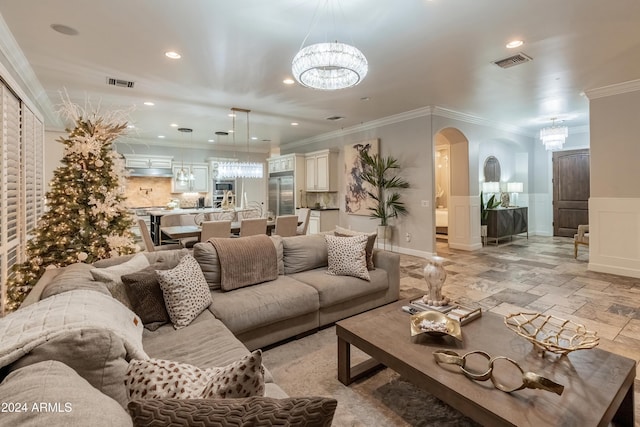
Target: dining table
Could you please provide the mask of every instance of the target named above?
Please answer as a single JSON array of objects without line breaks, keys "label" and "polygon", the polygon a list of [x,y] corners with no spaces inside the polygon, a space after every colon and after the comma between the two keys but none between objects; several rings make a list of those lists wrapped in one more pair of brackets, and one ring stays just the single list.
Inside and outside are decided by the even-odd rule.
[{"label": "dining table", "polygon": [[[171,226],[161,227],[161,232],[171,239],[179,239],[189,237],[196,237],[200,238],[202,227],[197,225],[193,225],[187,225]],[[231,234],[238,234],[240,231],[240,222],[231,222]],[[275,228],[275,221],[267,221],[267,234],[270,235]]]}]

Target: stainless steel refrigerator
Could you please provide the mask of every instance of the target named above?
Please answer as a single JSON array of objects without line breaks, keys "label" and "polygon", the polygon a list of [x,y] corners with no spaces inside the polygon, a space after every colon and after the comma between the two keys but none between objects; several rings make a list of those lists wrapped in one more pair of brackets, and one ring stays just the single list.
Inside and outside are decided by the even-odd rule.
[{"label": "stainless steel refrigerator", "polygon": [[276,215],[291,215],[295,213],[294,198],[294,177],[293,172],[280,172],[278,173],[273,173],[269,175],[269,194],[268,209]]}]

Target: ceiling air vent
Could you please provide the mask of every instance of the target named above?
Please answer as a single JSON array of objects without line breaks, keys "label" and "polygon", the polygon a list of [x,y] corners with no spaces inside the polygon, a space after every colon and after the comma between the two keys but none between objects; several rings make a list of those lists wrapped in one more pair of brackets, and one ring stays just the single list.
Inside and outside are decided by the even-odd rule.
[{"label": "ceiling air vent", "polygon": [[508,68],[528,62],[533,60],[532,58],[520,52],[520,53],[510,57],[499,60],[493,61],[493,63],[504,69]]},{"label": "ceiling air vent", "polygon": [[107,77],[107,84],[119,87],[133,88],[135,83],[135,82],[126,80]]},{"label": "ceiling air vent", "polygon": [[336,121],[344,119],[344,117],[342,116],[330,116],[332,117],[327,117],[326,120],[332,121]]}]

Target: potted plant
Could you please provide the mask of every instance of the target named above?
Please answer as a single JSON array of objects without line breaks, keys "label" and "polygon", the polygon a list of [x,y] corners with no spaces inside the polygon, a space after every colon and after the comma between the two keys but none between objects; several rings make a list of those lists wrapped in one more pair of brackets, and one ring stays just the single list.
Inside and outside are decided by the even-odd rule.
[{"label": "potted plant", "polygon": [[390,156],[384,157],[377,154],[372,155],[365,151],[361,151],[360,154],[362,160],[363,170],[361,174],[362,181],[367,183],[372,187],[366,190],[368,195],[374,202],[369,208],[371,218],[379,219],[378,236],[386,239],[390,238],[389,219],[404,215],[408,213],[404,203],[400,200],[401,194],[396,190],[410,187],[409,183],[397,175],[397,172],[400,168],[398,160]]},{"label": "potted plant", "polygon": [[480,195],[481,209],[481,225],[486,225],[488,214],[487,209],[494,209],[499,206],[501,202],[495,198],[495,194],[492,195],[487,202],[485,207],[483,194],[481,191]]}]

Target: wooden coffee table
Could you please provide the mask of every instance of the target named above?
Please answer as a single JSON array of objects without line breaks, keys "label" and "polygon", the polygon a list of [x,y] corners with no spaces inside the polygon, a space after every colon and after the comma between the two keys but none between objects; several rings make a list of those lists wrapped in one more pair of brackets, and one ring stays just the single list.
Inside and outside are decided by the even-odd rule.
[{"label": "wooden coffee table", "polygon": [[[409,315],[400,309],[410,301],[405,299],[335,323],[338,342],[338,379],[346,385],[382,366],[389,367],[417,386],[429,392],[481,424],[491,426],[606,426],[611,420],[617,425],[634,427],[634,385],[636,361],[597,348],[576,351],[562,357],[548,354],[543,358],[533,349],[533,345],[507,328],[503,322],[503,317],[484,311],[482,317],[462,326],[463,343],[449,337],[434,337],[423,334],[411,338]],[[515,360],[526,371],[534,372],[563,385],[564,391],[561,396],[547,391],[526,389],[507,394],[494,388],[491,381],[478,382],[467,379],[456,366],[436,364],[431,353],[437,349],[450,349],[461,355],[469,351],[482,350],[493,356],[506,356]],[[373,358],[356,366],[351,366],[350,345],[356,346]]]}]

